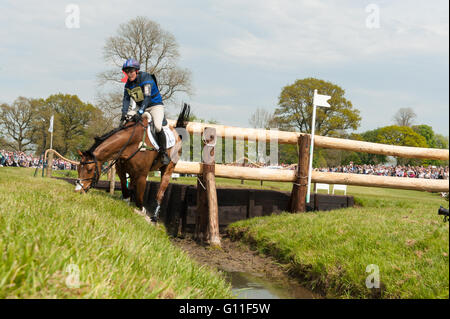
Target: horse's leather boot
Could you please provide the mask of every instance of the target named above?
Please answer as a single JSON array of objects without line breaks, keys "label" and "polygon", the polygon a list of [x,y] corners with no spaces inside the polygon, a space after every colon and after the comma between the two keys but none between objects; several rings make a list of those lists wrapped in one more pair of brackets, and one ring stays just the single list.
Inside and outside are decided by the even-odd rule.
[{"label": "horse's leather boot", "polygon": [[161,132],[157,132],[159,148],[159,152],[161,157],[161,160],[163,165],[167,165],[170,163],[170,159],[166,151],[166,138],[165,134],[163,130],[159,131]]}]

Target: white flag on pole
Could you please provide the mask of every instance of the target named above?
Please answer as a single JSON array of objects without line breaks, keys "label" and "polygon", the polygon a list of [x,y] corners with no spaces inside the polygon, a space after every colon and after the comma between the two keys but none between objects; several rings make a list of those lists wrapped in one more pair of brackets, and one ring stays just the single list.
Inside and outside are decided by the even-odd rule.
[{"label": "white flag on pole", "polygon": [[52,115],[50,119],[50,125],[48,131],[49,132],[53,133],[53,128],[54,116]]},{"label": "white flag on pole", "polygon": [[314,96],[313,104],[317,106],[328,107],[330,107],[329,103],[327,102],[331,97],[332,96],[325,95],[321,95],[316,93],[316,91],[315,89]]}]

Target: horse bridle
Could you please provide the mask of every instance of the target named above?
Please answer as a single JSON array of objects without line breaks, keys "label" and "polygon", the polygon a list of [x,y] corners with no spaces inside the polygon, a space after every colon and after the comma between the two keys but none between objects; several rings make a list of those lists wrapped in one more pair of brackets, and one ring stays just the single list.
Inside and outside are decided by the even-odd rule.
[{"label": "horse bridle", "polygon": [[[76,185],[78,185],[82,188],[85,193],[92,187],[96,185],[100,177],[100,174],[98,168],[98,162],[94,154],[92,154],[94,160],[88,161],[80,161],[80,165],[85,165],[95,163],[95,173],[93,177],[89,178],[81,179],[77,179],[76,181]],[[92,181],[90,185],[86,188],[83,186],[82,181]]]},{"label": "horse bridle", "polygon": [[[92,153],[93,160],[89,161],[80,161],[80,165],[85,165],[95,163],[95,172],[94,176],[90,178],[80,179],[76,179],[76,185],[79,185],[83,190],[86,194],[90,188],[95,186],[99,180],[101,175],[105,173],[117,162],[125,148],[127,147],[134,135],[136,130],[137,125],[140,124],[144,127],[144,133],[148,126],[144,126],[141,121],[136,121],[134,126],[133,132],[125,145],[121,149],[118,154],[116,158],[104,169],[100,173],[98,167],[98,162],[96,156]],[[130,160],[140,150],[142,146],[139,146],[137,151],[135,152],[124,161]],[[82,184],[81,181],[92,181],[89,186],[85,188]],[[132,127],[129,126],[125,128]]]}]

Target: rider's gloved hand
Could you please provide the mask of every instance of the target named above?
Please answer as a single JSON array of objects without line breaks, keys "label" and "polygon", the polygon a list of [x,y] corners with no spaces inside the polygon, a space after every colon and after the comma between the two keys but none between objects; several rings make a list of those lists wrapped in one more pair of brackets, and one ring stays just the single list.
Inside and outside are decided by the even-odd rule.
[{"label": "rider's gloved hand", "polygon": [[122,114],[119,125],[121,127],[123,127],[125,123],[126,119],[126,115],[124,114]]},{"label": "rider's gloved hand", "polygon": [[144,114],[144,109],[139,109],[137,113],[142,116],[143,112]]},{"label": "rider's gloved hand", "polygon": [[140,111],[142,110],[140,110],[132,117],[132,121],[137,122],[139,122],[140,121],[142,117],[142,113]]}]

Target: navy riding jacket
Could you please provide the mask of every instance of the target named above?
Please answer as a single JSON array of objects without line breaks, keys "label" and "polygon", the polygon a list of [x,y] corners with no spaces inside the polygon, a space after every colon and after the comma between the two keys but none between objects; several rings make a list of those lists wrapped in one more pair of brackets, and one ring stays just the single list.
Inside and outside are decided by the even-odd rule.
[{"label": "navy riding jacket", "polygon": [[125,85],[122,110],[122,114],[127,114],[130,103],[130,98],[134,99],[137,105],[139,110],[144,110],[149,107],[156,105],[162,105],[162,98],[157,85],[152,75],[148,73],[144,72],[139,72],[136,79],[133,81],[127,81]]}]

